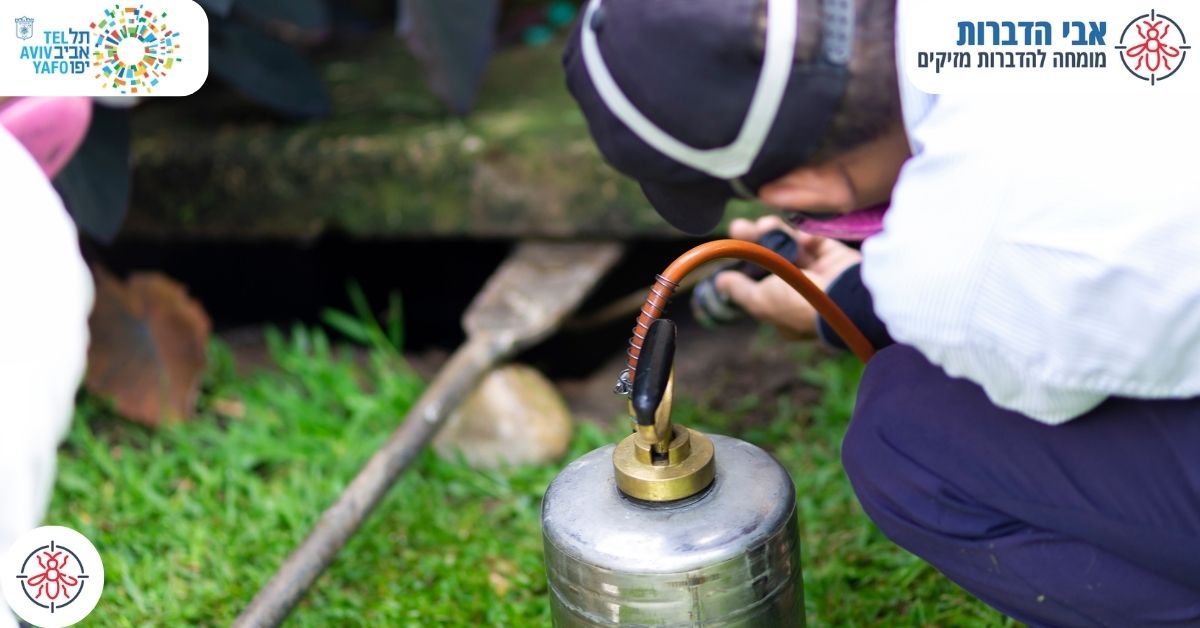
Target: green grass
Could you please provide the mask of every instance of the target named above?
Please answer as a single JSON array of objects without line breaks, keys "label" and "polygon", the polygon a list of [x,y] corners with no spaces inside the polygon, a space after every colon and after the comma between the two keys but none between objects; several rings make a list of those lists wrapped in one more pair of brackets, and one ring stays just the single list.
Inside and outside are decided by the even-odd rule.
[{"label": "green grass", "polygon": [[[397,353],[378,343],[365,362],[335,349],[321,332],[297,328],[289,336],[269,335],[276,370],[237,378],[228,351],[216,345],[199,417],[185,424],[150,430],[115,419],[102,403],[84,398],[59,460],[59,475],[48,523],[72,526],[91,538],[104,556],[107,582],[104,596],[88,624],[113,626],[228,624],[393,428],[423,387]],[[539,528],[540,496],[560,466],[477,472],[426,453],[396,486],[290,618],[290,626],[409,625],[541,625],[549,624]],[[1007,623],[922,563],[889,543],[864,517],[842,473],[837,453],[853,399],[859,369],[851,360],[829,361],[802,350],[797,374],[824,390],[820,404],[795,408],[788,399],[742,400],[746,404],[772,403],[777,418],[764,427],[741,430],[735,416],[681,403],[680,420],[738,435],[771,449],[793,474],[801,510],[807,611],[812,626],[904,625],[999,626]],[[567,460],[614,439],[621,428],[616,420],[611,431],[581,425]]]}]

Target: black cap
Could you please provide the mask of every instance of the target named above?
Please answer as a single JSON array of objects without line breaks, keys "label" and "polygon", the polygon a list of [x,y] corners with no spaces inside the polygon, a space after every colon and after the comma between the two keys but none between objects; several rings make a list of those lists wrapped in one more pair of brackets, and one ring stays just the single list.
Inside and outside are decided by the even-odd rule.
[{"label": "black cap", "polygon": [[[737,196],[753,197],[761,186],[807,161],[823,138],[827,127],[844,94],[853,35],[853,0],[820,0],[822,16],[800,16],[800,0],[589,0],[563,55],[568,87],[579,104],[601,153],[617,170],[638,180],[652,206],[674,226],[692,234],[708,233],[720,222],[727,201]],[[820,45],[807,62],[798,61],[796,41],[800,23],[821,23]],[[765,16],[766,44],[758,21]]]}]

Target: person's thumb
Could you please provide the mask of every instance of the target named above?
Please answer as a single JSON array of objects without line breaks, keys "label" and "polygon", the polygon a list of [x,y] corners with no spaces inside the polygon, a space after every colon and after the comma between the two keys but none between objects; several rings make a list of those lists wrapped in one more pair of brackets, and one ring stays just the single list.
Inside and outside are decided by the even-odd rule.
[{"label": "person's thumb", "polygon": [[734,271],[726,271],[718,274],[715,280],[717,289],[746,311],[752,314],[755,312],[758,298],[757,282],[745,274]]}]

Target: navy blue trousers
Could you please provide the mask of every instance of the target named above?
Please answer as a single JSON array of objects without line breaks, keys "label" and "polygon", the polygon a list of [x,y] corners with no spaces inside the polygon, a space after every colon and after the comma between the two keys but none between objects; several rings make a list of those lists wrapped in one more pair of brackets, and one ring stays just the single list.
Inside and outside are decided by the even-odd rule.
[{"label": "navy blue trousers", "polygon": [[961,379],[952,379],[910,347],[894,345],[881,351],[865,370],[853,419],[843,445],[843,464],[866,512],[888,538],[932,564],[957,584],[1005,614],[1034,626],[1200,626],[1200,399],[1173,401],[1109,400],[1091,413],[1053,428],[991,405],[980,387]]}]

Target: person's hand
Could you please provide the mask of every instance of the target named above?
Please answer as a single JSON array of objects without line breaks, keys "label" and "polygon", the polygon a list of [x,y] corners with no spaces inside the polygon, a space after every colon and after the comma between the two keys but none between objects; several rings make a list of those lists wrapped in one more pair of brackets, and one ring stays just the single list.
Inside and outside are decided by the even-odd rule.
[{"label": "person's hand", "polygon": [[[775,326],[784,338],[794,340],[815,337],[817,314],[814,308],[798,293],[777,276],[771,275],[757,282],[742,273],[726,271],[719,274],[716,279],[717,289],[728,296],[751,316]],[[772,230],[779,229],[788,233],[798,242],[798,259],[794,261],[817,286],[824,290],[844,271],[861,261],[861,253],[837,241],[798,232],[785,223],[779,216],[770,215],[753,222],[742,219],[735,220],[730,226],[730,236],[741,240],[756,241]]]}]

